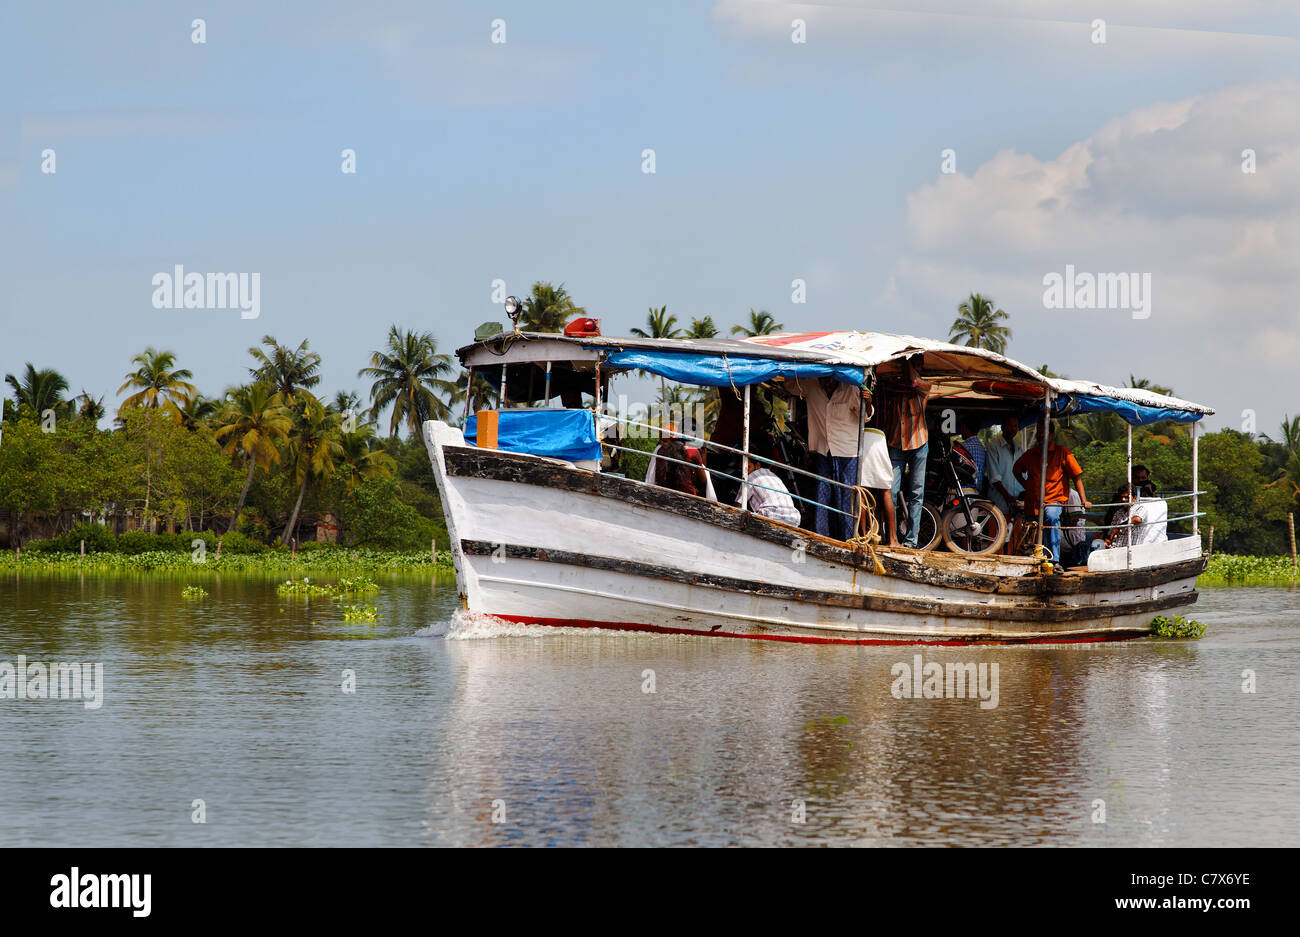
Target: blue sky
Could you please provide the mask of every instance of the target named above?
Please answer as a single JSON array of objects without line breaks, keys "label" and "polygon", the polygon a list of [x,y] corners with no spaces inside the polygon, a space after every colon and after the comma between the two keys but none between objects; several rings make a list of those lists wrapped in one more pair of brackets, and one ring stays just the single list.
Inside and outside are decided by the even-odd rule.
[{"label": "blue sky", "polygon": [[[945,337],[960,298],[984,290],[1011,314],[1013,358],[1113,384],[1141,374],[1220,410],[1211,426],[1237,426],[1248,408],[1264,433],[1300,407],[1300,273],[1300,17],[1295,4],[1144,0],[1092,3],[1014,0],[806,4],[738,0],[668,4],[202,3],[16,3],[0,10],[0,277],[0,373],[50,365],[112,405],[131,356],[147,345],[173,349],[209,394],[244,376],[248,348],[268,332],[291,345],[306,337],[324,358],[324,390],[365,389],[355,374],[392,324],[433,331],[445,351],[467,342],[478,322],[503,317],[490,298],[494,278],[523,294],[534,279],[561,281],[615,335],[641,323],[649,306],[729,324],[762,307],[791,329],[858,328]],[[1135,321],[1126,310],[1045,310],[1041,277],[1070,263],[1081,270],[1151,272],[1152,317]],[[260,272],[261,317],[243,321],[236,310],[156,310],[150,278],[178,263],[193,271]],[[357,151],[357,173],[339,172],[343,148]],[[956,174],[940,173],[941,150],[956,150]],[[807,303],[791,303],[792,279],[807,281]],[[1257,172],[1240,172],[1242,149],[1257,151]],[[191,42],[192,18],[205,18],[206,43]],[[55,149],[57,173],[40,172],[44,149]],[[642,149],[655,149],[656,173],[642,173]],[[792,20],[805,21],[807,42],[791,42]],[[1095,18],[1106,18],[1106,43],[1092,42]],[[491,43],[496,18],[506,21],[506,43]]]}]

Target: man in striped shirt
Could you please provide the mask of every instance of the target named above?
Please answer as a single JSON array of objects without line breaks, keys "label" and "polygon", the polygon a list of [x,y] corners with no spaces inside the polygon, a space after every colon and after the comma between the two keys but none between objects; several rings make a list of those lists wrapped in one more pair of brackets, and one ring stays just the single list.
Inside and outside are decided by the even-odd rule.
[{"label": "man in striped shirt", "polygon": [[[928,434],[925,418],[926,402],[932,385],[919,377],[923,356],[917,354],[905,359],[901,377],[891,381],[881,381],[887,393],[885,404],[885,433],[894,474],[891,496],[897,501],[907,475],[906,502],[907,528],[904,545],[917,548],[922,508],[928,448]],[[890,544],[896,544],[895,531],[890,530]]]},{"label": "man in striped shirt", "polygon": [[[754,514],[794,526],[799,526],[801,522],[801,514],[783,482],[769,469],[763,464],[752,458],[746,458],[746,481],[748,485],[749,497],[748,510]],[[736,504],[740,505],[741,495],[737,494]],[[770,452],[762,452],[765,457]]]}]

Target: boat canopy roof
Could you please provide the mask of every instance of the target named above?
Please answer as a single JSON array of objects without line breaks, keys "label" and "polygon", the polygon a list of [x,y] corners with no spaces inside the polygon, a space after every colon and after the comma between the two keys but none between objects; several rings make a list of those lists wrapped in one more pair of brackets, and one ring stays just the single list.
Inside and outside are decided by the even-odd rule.
[{"label": "boat canopy roof", "polygon": [[921,353],[927,379],[936,382],[935,394],[951,400],[990,401],[1013,396],[1041,410],[1045,390],[1051,390],[1053,415],[1111,411],[1133,426],[1168,420],[1191,423],[1215,412],[1211,407],[1138,388],[1120,387],[1046,376],[1026,365],[985,349],[912,336],[853,331],[821,331],[762,335],[745,338],[679,339],[581,337],[550,333],[503,333],[456,350],[464,366],[480,368],[527,362],[563,361],[600,363],[603,368],[616,371],[641,370],[682,384],[741,387],[775,380],[827,376],[846,383],[861,384],[868,370]]}]

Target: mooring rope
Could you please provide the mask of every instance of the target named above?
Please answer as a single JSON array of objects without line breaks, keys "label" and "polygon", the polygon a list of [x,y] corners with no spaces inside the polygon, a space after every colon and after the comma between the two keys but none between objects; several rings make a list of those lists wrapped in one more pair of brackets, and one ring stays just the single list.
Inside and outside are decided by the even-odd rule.
[{"label": "mooring rope", "polygon": [[853,486],[854,521],[855,527],[864,510],[866,517],[866,528],[865,532],[846,541],[855,549],[866,551],[871,558],[875,572],[880,575],[884,575],[886,571],[876,552],[877,548],[881,543],[881,537],[879,525],[875,515],[875,498],[871,491],[863,486]]}]

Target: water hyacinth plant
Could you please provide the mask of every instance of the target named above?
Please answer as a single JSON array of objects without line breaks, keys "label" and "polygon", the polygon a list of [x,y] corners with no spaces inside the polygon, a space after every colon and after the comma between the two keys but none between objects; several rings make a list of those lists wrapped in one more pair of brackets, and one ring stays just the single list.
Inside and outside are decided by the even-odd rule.
[{"label": "water hyacinth plant", "polygon": [[1289,556],[1245,556],[1222,554],[1216,554],[1210,558],[1207,570],[1199,579],[1200,585],[1264,585],[1287,584],[1295,581],[1296,570]]},{"label": "water hyacinth plant", "polygon": [[359,622],[372,623],[378,620],[378,609],[373,605],[367,604],[365,605],[342,605],[343,618],[344,622]]},{"label": "water hyacinth plant", "polygon": [[1185,618],[1180,614],[1172,617],[1164,616],[1158,616],[1152,621],[1151,632],[1154,636],[1167,639],[1198,639],[1204,635],[1206,628],[1204,624]]},{"label": "water hyacinth plant", "polygon": [[336,586],[328,584],[312,583],[309,577],[302,580],[288,580],[278,585],[276,591],[278,596],[285,597],[308,598],[332,598],[338,594],[338,590]]},{"label": "water hyacinth plant", "polygon": [[182,598],[189,600],[200,600],[208,597],[208,592],[200,586],[188,585],[182,589]]}]

